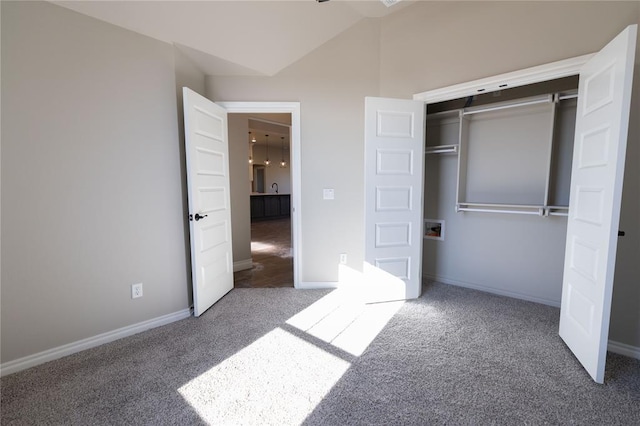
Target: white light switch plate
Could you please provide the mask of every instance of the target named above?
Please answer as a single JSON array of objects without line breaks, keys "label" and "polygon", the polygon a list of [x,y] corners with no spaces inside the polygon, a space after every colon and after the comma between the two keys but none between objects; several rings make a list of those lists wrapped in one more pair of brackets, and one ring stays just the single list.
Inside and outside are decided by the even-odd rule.
[{"label": "white light switch plate", "polygon": [[334,198],[334,189],[329,189],[325,188],[324,190],[323,188],[323,199],[326,200],[333,200]]}]

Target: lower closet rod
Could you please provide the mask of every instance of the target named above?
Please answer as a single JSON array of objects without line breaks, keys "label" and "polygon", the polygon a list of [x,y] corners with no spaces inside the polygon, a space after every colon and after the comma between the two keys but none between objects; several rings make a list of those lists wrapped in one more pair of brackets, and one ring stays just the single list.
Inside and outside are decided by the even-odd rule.
[{"label": "lower closet rod", "polygon": [[457,210],[458,212],[462,211],[463,212],[475,212],[498,213],[522,214],[527,215],[537,215],[542,216],[542,211],[535,211],[513,210],[486,209],[472,208],[468,208],[458,207]]}]

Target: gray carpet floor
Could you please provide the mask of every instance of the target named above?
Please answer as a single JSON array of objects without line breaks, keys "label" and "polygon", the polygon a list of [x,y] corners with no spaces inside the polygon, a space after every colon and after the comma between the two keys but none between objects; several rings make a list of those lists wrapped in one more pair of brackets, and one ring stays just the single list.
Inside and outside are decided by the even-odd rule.
[{"label": "gray carpet floor", "polygon": [[[234,289],[200,318],[190,318],[1,378],[1,425],[75,424],[79,425],[178,424],[298,424],[313,425],[438,424],[461,425],[510,424],[640,425],[640,361],[609,353],[604,386],[593,383],[557,335],[559,309],[442,284],[427,284],[420,299],[405,302],[360,355],[336,343],[349,333],[339,331],[354,324],[375,323],[374,305],[359,311],[352,306],[329,303],[332,291],[279,288]],[[358,312],[359,320],[348,312]]]}]

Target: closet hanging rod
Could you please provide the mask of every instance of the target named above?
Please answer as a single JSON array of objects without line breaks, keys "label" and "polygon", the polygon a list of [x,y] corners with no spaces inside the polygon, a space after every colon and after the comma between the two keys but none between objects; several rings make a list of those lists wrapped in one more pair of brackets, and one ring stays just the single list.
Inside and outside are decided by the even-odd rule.
[{"label": "closet hanging rod", "polygon": [[491,207],[513,209],[519,208],[524,209],[540,209],[545,207],[541,205],[510,204],[490,203],[466,202],[459,202],[457,206],[480,207]]},{"label": "closet hanging rod", "polygon": [[484,108],[480,107],[478,109],[468,110],[470,111],[463,110],[463,115],[469,115],[486,112],[495,111],[517,107],[519,107],[552,102],[552,96],[550,95],[542,99],[537,99],[526,101],[497,106]]},{"label": "closet hanging rod", "polygon": [[518,214],[531,215],[536,215],[540,216],[543,214],[539,211],[514,210],[502,209],[492,209],[472,208],[474,207],[466,208],[458,207],[456,211],[469,212],[475,212],[498,213]]},{"label": "closet hanging rod", "polygon": [[558,96],[558,100],[563,100],[574,99],[578,98],[578,94],[576,93],[577,94],[572,94],[560,95]]},{"label": "closet hanging rod", "polygon": [[425,150],[425,154],[436,154],[453,153],[457,153],[458,151],[458,145],[440,145],[442,146],[426,147]]}]

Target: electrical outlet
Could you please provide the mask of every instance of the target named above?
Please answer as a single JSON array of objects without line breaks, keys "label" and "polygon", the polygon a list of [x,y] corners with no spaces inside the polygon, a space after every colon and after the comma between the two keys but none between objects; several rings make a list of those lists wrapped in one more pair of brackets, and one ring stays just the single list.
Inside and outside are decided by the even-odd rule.
[{"label": "electrical outlet", "polygon": [[143,296],[143,284],[141,283],[136,283],[138,284],[133,284],[131,287],[131,297],[132,299],[139,298]]},{"label": "electrical outlet", "polygon": [[330,188],[326,188],[324,189],[323,190],[323,199],[326,200],[334,200],[335,198],[335,193],[334,189]]},{"label": "electrical outlet", "polygon": [[340,264],[346,264],[347,262],[347,254],[345,253],[341,253],[340,256]]}]

